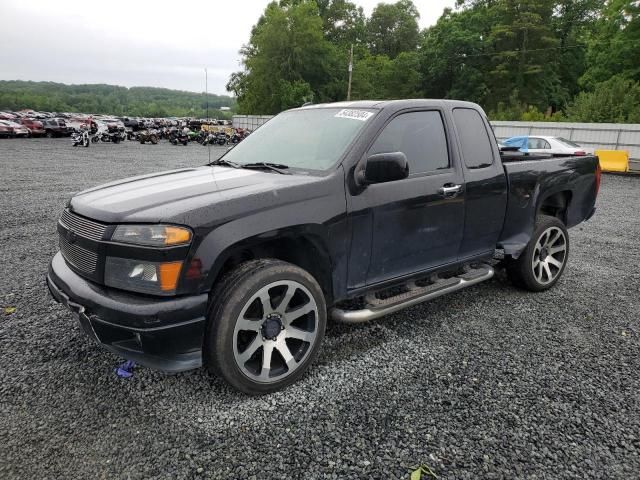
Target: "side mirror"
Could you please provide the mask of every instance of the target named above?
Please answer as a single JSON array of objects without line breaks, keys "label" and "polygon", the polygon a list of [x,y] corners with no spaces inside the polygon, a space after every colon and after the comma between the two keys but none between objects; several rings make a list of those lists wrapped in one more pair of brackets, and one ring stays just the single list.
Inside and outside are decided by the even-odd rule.
[{"label": "side mirror", "polygon": [[409,174],[409,168],[407,159],[404,153],[400,152],[393,152],[389,153],[381,153],[372,155],[367,158],[365,166],[359,173],[357,179],[359,184],[364,185],[369,184],[382,183],[400,180],[407,178]]}]

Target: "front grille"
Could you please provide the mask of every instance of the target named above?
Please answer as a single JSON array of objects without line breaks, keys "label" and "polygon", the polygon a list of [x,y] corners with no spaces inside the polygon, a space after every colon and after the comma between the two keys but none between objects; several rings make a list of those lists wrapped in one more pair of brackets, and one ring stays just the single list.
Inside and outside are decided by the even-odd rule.
[{"label": "front grille", "polygon": [[64,236],[60,235],[59,239],[60,251],[67,262],[79,270],[88,274],[93,274],[96,270],[98,257],[97,253],[88,250],[75,244],[69,243]]},{"label": "front grille", "polygon": [[65,209],[59,221],[69,230],[71,230],[78,235],[92,240],[99,241],[101,240],[107,227],[107,226],[87,219],[79,216],[71,212],[67,209]]}]

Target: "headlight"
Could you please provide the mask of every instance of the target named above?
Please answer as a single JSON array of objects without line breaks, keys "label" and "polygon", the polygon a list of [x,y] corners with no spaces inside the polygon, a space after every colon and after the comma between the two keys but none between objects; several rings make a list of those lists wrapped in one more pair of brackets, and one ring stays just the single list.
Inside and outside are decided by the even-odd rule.
[{"label": "headlight", "polygon": [[111,239],[113,241],[139,245],[161,247],[188,244],[191,240],[191,231],[187,228],[168,225],[120,225],[116,227]]},{"label": "headlight", "polygon": [[104,281],[106,285],[126,290],[159,295],[169,295],[175,293],[183,262],[179,261],[167,262],[155,262],[113,257],[106,257]]}]

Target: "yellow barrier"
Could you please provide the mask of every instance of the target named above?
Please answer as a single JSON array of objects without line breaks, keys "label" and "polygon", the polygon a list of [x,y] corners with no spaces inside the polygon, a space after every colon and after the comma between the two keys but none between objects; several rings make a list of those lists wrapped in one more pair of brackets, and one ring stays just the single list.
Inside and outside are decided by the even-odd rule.
[{"label": "yellow barrier", "polygon": [[629,172],[629,152],[620,150],[596,150],[594,154],[598,156],[601,169],[606,172]]}]

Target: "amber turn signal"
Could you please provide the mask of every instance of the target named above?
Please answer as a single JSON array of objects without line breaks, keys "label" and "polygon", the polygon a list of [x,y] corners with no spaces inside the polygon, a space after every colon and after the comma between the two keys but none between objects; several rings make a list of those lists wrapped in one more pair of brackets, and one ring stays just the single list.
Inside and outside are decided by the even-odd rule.
[{"label": "amber turn signal", "polygon": [[176,289],[183,262],[179,261],[177,262],[167,262],[158,264],[158,273],[160,289],[165,292],[172,291]]},{"label": "amber turn signal", "polygon": [[191,232],[187,229],[179,227],[171,226],[165,226],[165,245],[172,245],[185,244],[190,242],[191,238]]}]

